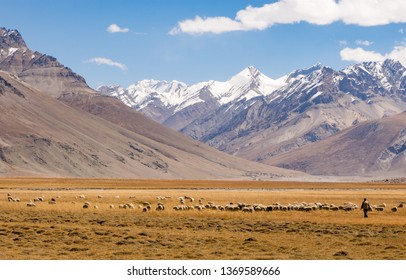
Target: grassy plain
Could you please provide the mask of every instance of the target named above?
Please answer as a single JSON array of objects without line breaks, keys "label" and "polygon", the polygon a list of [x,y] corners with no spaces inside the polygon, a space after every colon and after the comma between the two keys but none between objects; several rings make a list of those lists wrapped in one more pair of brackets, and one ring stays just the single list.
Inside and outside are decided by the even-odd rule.
[{"label": "grassy plain", "polygon": [[[128,180],[70,179],[51,179],[29,178],[25,179],[0,179],[0,259],[232,259],[288,259],[292,260],[357,259],[406,259],[406,208],[399,208],[397,212],[392,212],[390,208],[406,201],[406,184],[366,183],[324,183],[272,182]],[[241,202],[267,205],[275,203],[318,202],[340,205],[346,202],[353,202],[359,205],[365,196],[373,204],[387,203],[386,209],[381,212],[373,211],[366,220],[359,209],[350,212],[321,210],[308,212],[288,211],[257,212],[249,213],[205,209],[201,211],[174,211],[172,207],[180,204],[178,197],[187,195],[195,198],[194,202],[185,202],[189,205],[197,205],[199,198],[204,198],[204,203],[211,201],[218,205]],[[45,202],[37,202],[35,207],[26,207],[27,202],[37,197],[44,197]],[[144,202],[151,202],[152,210],[144,213],[140,205]],[[136,209],[119,209],[118,204],[133,203]],[[160,201],[166,205],[165,211],[156,211],[155,206]],[[7,194],[19,198],[21,202],[8,202]],[[82,209],[85,201],[90,202],[91,208]],[[51,198],[55,198],[56,204],[47,203]],[[158,200],[157,196],[166,196],[166,200]],[[111,204],[115,205],[115,209],[109,209]]]}]

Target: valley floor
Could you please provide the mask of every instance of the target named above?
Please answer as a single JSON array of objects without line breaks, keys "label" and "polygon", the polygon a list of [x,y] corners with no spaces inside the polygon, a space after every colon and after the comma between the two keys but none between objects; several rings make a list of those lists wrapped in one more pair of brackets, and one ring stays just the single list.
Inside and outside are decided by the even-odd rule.
[{"label": "valley floor", "polygon": [[[406,208],[400,208],[394,213],[390,209],[406,201],[406,184],[368,183],[325,183],[269,182],[206,181],[112,180],[48,179],[0,179],[0,242],[1,246],[0,259],[6,260],[23,259],[165,259],[169,260],[176,259],[284,259],[291,260],[360,259],[391,260],[406,259]],[[307,212],[299,211],[285,211],[231,212],[207,207],[202,210],[175,211],[172,207],[184,205],[195,206],[201,201],[203,206],[211,204],[221,206],[240,203],[265,205],[319,202],[325,204],[342,205],[349,202],[360,204],[364,196],[373,204],[386,204],[384,211],[372,211],[366,219],[359,208],[351,211],[316,210]],[[26,206],[29,201],[40,197],[45,201],[36,203],[36,207]],[[164,211],[155,211],[159,201],[166,206]],[[8,202],[8,194],[14,198],[19,198],[20,202]],[[178,197],[195,198],[181,204]],[[134,208],[121,209],[118,205],[133,204]],[[142,212],[148,202],[151,208],[148,212]],[[89,208],[83,209],[84,202],[91,204]],[[57,204],[48,204],[53,197]]]}]

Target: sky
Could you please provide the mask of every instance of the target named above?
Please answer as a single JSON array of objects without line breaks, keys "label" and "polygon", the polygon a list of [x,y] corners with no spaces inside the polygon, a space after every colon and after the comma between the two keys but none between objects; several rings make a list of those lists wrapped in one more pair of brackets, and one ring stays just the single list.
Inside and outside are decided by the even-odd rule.
[{"label": "sky", "polygon": [[396,59],[406,65],[406,1],[401,0],[209,0],[1,0],[0,26],[9,29],[16,29],[21,33],[29,48],[55,57],[63,64],[84,77],[90,86],[95,88],[101,85],[120,85],[124,87],[144,79],[175,80],[189,84],[211,80],[225,81],[249,66],[254,66],[267,76],[276,79],[297,69],[310,67],[318,63],[340,70],[351,64],[367,61],[379,61],[389,58]]}]

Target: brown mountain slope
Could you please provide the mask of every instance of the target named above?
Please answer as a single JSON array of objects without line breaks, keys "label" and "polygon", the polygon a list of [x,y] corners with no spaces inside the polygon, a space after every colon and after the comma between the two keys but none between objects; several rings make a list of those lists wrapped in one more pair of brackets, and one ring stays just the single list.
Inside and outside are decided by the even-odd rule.
[{"label": "brown mountain slope", "polygon": [[[38,91],[11,74],[0,71],[0,176],[14,176],[101,177],[147,178],[242,179],[251,179],[255,177],[270,178],[284,175],[289,176],[296,174],[288,171],[230,157],[211,149],[202,150],[200,154],[206,154],[205,158],[177,148],[141,135],[85,112],[65,105],[61,102]],[[178,147],[183,146],[183,138],[179,136]],[[155,127],[157,139],[161,131]]]},{"label": "brown mountain slope", "polygon": [[85,79],[60,63],[56,58],[29,49],[21,35],[17,30],[10,30],[0,27],[0,69],[14,74],[32,86],[53,97],[57,97],[64,93],[70,92],[92,94],[96,92],[86,84]]},{"label": "brown mountain slope", "polygon": [[316,175],[344,175],[355,176],[359,175],[376,176],[404,176],[406,173],[406,112],[379,120],[366,122],[345,130],[320,142],[312,144],[296,151],[279,156],[273,157],[265,162],[269,164],[296,170],[304,171]]},{"label": "brown mountain slope", "polygon": [[[238,158],[221,152],[202,143],[192,139],[180,133],[155,122],[122,103],[120,100],[110,97],[98,95],[93,96],[80,94],[65,94],[60,97],[59,100],[70,106],[90,113],[131,131],[143,135],[148,139],[152,139],[164,145],[191,155],[207,160],[211,162],[236,169],[240,169],[243,165],[245,169],[255,170],[258,166],[257,163]],[[273,172],[277,177],[278,175],[307,177],[305,174],[291,174],[282,169],[273,167],[265,173]],[[248,171],[249,177],[262,177],[259,173],[264,172]],[[260,169],[264,169],[261,164]],[[143,139],[139,140],[143,143]]]}]

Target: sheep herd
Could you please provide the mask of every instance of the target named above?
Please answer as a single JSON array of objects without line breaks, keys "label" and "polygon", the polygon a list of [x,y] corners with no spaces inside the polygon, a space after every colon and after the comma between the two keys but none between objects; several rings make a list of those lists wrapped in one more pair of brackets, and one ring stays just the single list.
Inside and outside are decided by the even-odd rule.
[{"label": "sheep herd", "polygon": [[[360,208],[354,202],[346,202],[340,205],[328,203],[314,202],[297,202],[285,204],[275,203],[265,205],[260,203],[230,202],[226,204],[217,204],[212,201],[205,202],[205,198],[200,198],[196,201],[192,196],[185,195],[177,198],[178,203],[169,208],[166,205],[166,201],[173,200],[171,196],[156,196],[156,202],[152,203],[147,201],[139,201],[135,202],[135,196],[128,197],[132,202],[113,204],[109,204],[109,209],[115,209],[116,205],[120,209],[141,209],[142,212],[149,212],[153,210],[158,211],[164,211],[171,208],[175,211],[218,211],[241,212],[250,213],[264,211],[264,212],[279,211],[297,211],[308,212],[321,210],[334,211],[352,211]],[[74,204],[81,203],[83,209],[99,209],[99,203],[92,203],[86,200],[86,196],[82,194],[75,196]],[[27,207],[36,207],[38,203],[48,202],[48,204],[56,204],[60,196],[46,200],[44,196],[40,196],[29,200],[26,204]],[[396,212],[403,207],[404,203],[402,202],[396,205],[398,206],[388,207],[386,203],[371,206],[372,210],[380,212],[390,208],[391,212]],[[7,197],[8,202],[21,202],[21,198],[14,197],[8,192]],[[103,196],[98,194],[97,199],[103,201]],[[113,198],[118,199],[121,197],[117,195]]]}]

